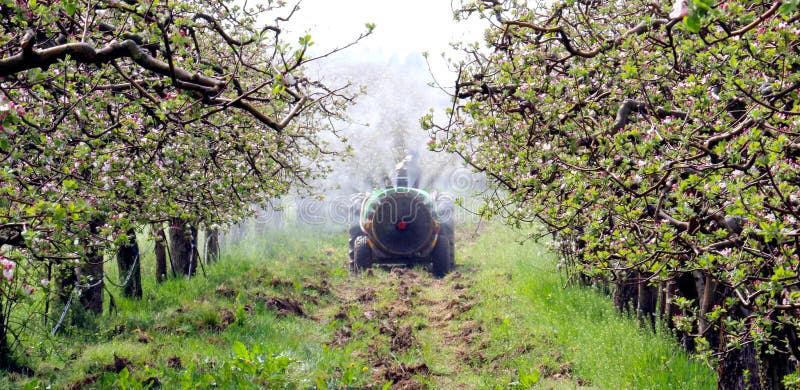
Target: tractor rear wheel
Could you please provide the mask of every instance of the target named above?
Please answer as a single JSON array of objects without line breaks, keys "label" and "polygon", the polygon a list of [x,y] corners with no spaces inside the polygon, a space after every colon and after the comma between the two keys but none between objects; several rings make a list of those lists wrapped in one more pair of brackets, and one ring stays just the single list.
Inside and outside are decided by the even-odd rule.
[{"label": "tractor rear wheel", "polygon": [[450,271],[452,271],[456,269],[455,256],[454,239],[452,236],[449,238],[450,244]]},{"label": "tractor rear wheel", "polygon": [[359,236],[355,238],[353,245],[353,259],[351,265],[352,271],[359,272],[369,268],[372,266],[372,250],[369,245],[367,236]]},{"label": "tractor rear wheel", "polygon": [[435,277],[443,277],[451,271],[451,265],[453,261],[451,239],[447,236],[440,236],[431,254],[432,260],[432,271]]},{"label": "tractor rear wheel", "polygon": [[352,263],[354,256],[354,244],[357,237],[363,235],[362,231],[358,225],[354,225],[349,228],[349,235],[350,237],[348,243],[348,255],[351,262]]}]

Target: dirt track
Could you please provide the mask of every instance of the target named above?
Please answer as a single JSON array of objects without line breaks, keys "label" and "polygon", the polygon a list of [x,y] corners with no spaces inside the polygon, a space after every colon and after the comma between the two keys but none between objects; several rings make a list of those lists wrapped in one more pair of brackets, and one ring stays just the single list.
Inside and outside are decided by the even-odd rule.
[{"label": "dirt track", "polygon": [[[480,323],[474,321],[464,314],[475,305],[474,298],[467,291],[472,282],[456,271],[443,279],[434,279],[425,270],[396,268],[387,274],[382,271],[369,271],[363,277],[355,276],[351,285],[334,286],[333,291],[342,304],[330,318],[337,326],[330,346],[340,346],[367,341],[367,349],[356,352],[368,361],[373,374],[373,384],[379,387],[391,380],[393,389],[413,389],[424,388],[424,382],[432,381],[444,385],[459,376],[459,371],[481,362],[480,348],[482,331]],[[437,367],[431,367],[424,357],[429,353],[437,355]],[[454,371],[447,372],[446,367],[455,367]]]}]

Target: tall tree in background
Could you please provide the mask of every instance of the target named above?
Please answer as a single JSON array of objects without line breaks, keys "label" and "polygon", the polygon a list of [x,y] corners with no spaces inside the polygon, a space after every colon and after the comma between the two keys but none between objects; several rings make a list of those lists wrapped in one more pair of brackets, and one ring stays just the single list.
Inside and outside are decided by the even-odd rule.
[{"label": "tall tree in background", "polygon": [[[191,224],[224,224],[243,216],[251,203],[260,203],[325,172],[329,149],[318,135],[327,128],[321,119],[340,116],[353,96],[347,85],[330,87],[304,77],[303,65],[312,59],[305,53],[312,42],[307,35],[294,46],[281,41],[281,26],[298,8],[282,9],[283,1],[267,1],[248,8],[227,0],[154,2],[133,0],[92,2],[44,1],[0,3],[0,210],[0,258],[9,277],[0,279],[0,313],[20,304],[19,295],[49,283],[44,270],[51,266],[80,277],[71,281],[75,292],[60,291],[66,300],[71,294],[82,295],[103,281],[102,265],[93,260],[108,250],[130,247],[137,227],[177,218]],[[0,366],[12,366],[5,343],[0,345]],[[135,269],[132,257],[122,255],[121,271]],[[8,317],[0,323],[0,339],[7,339]],[[102,296],[92,296],[89,306],[102,309]]]},{"label": "tall tree in background", "polygon": [[555,243],[573,277],[613,285],[616,304],[663,318],[680,331],[686,345],[705,356],[718,367],[721,388],[774,388],[798,382],[796,362],[800,357],[800,214],[800,36],[798,1],[734,1],[678,0],[673,4],[638,1],[574,1],[530,4],[520,0],[464,2],[459,16],[478,14],[487,21],[486,48],[465,45],[466,59],[457,65],[459,74],[448,124],[438,125],[429,117],[422,120],[437,141],[431,147],[456,153],[477,170],[486,173],[501,190],[489,205],[516,225],[535,222],[556,238]]}]

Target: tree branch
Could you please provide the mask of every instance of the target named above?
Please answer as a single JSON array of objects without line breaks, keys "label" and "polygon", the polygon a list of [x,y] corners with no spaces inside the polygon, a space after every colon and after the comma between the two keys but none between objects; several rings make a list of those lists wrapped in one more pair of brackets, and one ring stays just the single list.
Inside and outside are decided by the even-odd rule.
[{"label": "tree branch", "polygon": [[531,23],[520,21],[505,21],[503,24],[529,28],[535,31],[543,34],[552,33],[557,33],[562,46],[571,54],[577,56],[585,58],[592,58],[603,52],[620,45],[629,35],[638,35],[643,34],[655,28],[672,23],[668,19],[652,19],[650,22],[644,21],[619,36],[605,40],[600,45],[589,51],[584,51],[577,49],[573,46],[573,40],[564,30],[561,26],[551,27],[544,27]]},{"label": "tree branch", "polygon": [[[631,112],[644,113],[648,112],[646,104],[641,102],[630,99],[626,99],[619,107],[612,130],[616,131],[622,128],[629,123],[629,116]],[[670,116],[684,119],[689,115],[685,112],[681,111],[671,111],[658,108],[653,114],[660,119],[663,119]]]},{"label": "tree branch", "polygon": [[[129,58],[143,68],[158,74],[166,76],[172,76],[169,65],[145,52],[137,43],[130,39],[112,43],[100,49],[95,48],[87,43],[68,43],[41,50],[32,49],[31,39],[22,39],[23,52],[0,60],[0,76],[4,77],[18,73],[29,69],[38,68],[46,69],[51,65],[68,57],[79,63],[98,65],[107,64],[114,60],[122,58]],[[191,73],[183,68],[174,68],[174,77],[183,83],[178,87],[214,94],[221,92],[225,85],[224,81],[195,73]],[[33,32],[29,30],[26,34],[26,38]]]}]

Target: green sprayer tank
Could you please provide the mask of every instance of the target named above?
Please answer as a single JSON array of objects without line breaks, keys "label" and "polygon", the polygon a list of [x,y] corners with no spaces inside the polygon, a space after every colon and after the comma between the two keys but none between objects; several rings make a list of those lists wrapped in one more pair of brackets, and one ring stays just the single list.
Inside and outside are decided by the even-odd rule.
[{"label": "green sprayer tank", "polygon": [[441,277],[454,268],[452,205],[452,199],[444,194],[432,194],[420,189],[407,187],[392,187],[363,194],[355,200],[354,209],[358,212],[357,221],[350,229],[351,268],[355,271],[367,268],[376,263],[413,264],[430,264],[434,274]]}]

